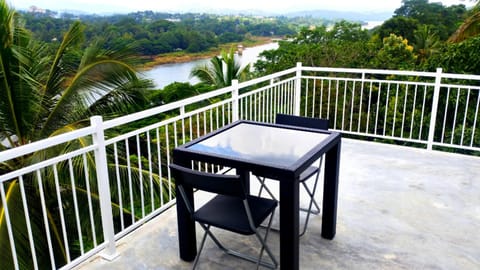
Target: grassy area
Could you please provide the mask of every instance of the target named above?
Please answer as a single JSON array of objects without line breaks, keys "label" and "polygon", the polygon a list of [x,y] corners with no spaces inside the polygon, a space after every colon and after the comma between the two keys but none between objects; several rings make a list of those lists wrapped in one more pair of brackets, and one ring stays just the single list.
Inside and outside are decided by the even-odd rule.
[{"label": "grassy area", "polygon": [[162,64],[187,62],[202,59],[210,58],[220,54],[222,50],[228,51],[232,47],[236,49],[239,44],[242,44],[244,48],[256,46],[266,44],[272,42],[272,37],[255,37],[250,40],[235,43],[221,44],[219,47],[210,49],[209,51],[196,53],[188,53],[184,51],[175,52],[163,54],[156,57],[147,61],[144,66],[145,69],[149,69]]}]

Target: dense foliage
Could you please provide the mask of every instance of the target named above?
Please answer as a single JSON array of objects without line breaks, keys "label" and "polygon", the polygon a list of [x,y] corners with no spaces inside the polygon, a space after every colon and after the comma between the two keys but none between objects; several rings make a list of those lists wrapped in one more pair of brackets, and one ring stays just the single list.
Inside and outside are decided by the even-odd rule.
[{"label": "dense foliage", "polygon": [[[37,40],[24,28],[21,17],[2,0],[0,2],[0,152],[90,125],[89,117],[96,115],[115,117],[135,111],[146,103],[145,94],[151,87],[151,81],[137,77],[137,59],[131,46],[112,48],[99,41],[92,41],[84,45],[84,27],[78,22],[73,22],[61,37],[61,41],[51,46]],[[76,236],[75,220],[87,221],[90,213],[94,226],[100,226],[97,189],[93,153],[89,152],[81,156],[75,156],[49,167],[38,169],[33,173],[27,173],[1,183],[2,197],[0,204],[0,260],[2,269],[15,269],[16,261],[21,269],[43,269],[61,266],[84,252],[84,246],[90,248],[101,234],[98,228],[85,231],[81,238]],[[0,174],[4,175],[50,158],[57,157],[93,143],[88,136],[77,140],[12,159],[0,162]],[[120,208],[113,206],[116,218],[133,210],[126,207]],[[30,240],[34,235],[36,263],[30,252]],[[75,204],[85,205],[89,203],[95,205],[90,212],[88,207],[79,207]],[[9,237],[9,224],[13,230],[14,246]],[[12,246],[16,248],[17,260],[13,260]],[[154,174],[154,181],[160,185],[162,180]],[[55,255],[49,256],[49,245],[54,251]],[[113,166],[110,159],[107,168],[112,170]],[[44,234],[46,225],[51,235]],[[57,210],[63,209],[65,218]],[[158,201],[159,191],[154,198]],[[145,172],[138,169],[139,175]],[[58,203],[61,196],[63,204]],[[73,174],[77,177],[74,184]],[[112,198],[119,196],[115,193]]]},{"label": "dense foliage", "polygon": [[63,14],[59,18],[55,12],[37,13],[28,12],[23,14],[27,28],[31,30],[37,38],[46,42],[58,41],[62,34],[74,20],[81,20],[86,26],[85,32],[87,41],[101,37],[105,39],[106,45],[115,47],[128,45],[134,43],[138,44],[140,54],[147,55],[154,55],[181,50],[189,52],[196,52],[205,51],[220,44],[232,42],[238,42],[253,36],[281,36],[294,34],[295,30],[289,20],[283,17],[273,18],[258,18],[247,16],[243,17],[214,15],[210,14],[180,14],[158,13],[150,11],[145,11],[122,15],[102,16],[88,15],[76,16],[69,14]]},{"label": "dense foliage", "polygon": [[474,19],[478,7],[472,11],[467,11],[464,5],[457,5],[446,7],[438,3],[430,3],[426,0],[403,0],[401,7],[396,10],[394,16],[378,27],[369,31],[362,29],[361,24],[342,21],[328,29],[324,26],[304,28],[291,40],[281,42],[277,50],[266,51],[262,53],[263,58],[254,65],[260,75],[267,74],[295,66],[298,61],[308,66],[343,67],[391,69],[412,70],[424,70],[433,71],[440,66],[446,72],[480,74],[479,61],[480,63],[480,43],[478,37],[469,38],[459,43],[452,43],[447,40],[465,20],[469,16]]}]

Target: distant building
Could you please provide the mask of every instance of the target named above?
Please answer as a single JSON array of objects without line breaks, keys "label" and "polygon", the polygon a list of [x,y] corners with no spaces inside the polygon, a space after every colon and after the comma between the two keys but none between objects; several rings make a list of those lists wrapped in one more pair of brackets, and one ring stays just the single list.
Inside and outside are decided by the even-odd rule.
[{"label": "distant building", "polygon": [[28,11],[32,13],[38,13],[45,14],[47,12],[46,9],[43,9],[38,7],[34,5],[30,6],[30,7]]}]

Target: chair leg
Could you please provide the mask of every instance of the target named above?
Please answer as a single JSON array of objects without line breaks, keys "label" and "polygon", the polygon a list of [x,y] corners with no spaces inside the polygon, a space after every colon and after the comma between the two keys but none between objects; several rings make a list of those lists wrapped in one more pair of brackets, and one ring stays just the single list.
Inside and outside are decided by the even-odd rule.
[{"label": "chair leg", "polygon": [[273,264],[269,265],[272,267],[267,266],[265,266],[273,269],[277,269],[278,263],[275,258],[273,254],[268,246],[266,242],[270,230],[274,215],[275,212],[273,212],[270,217],[266,231],[263,240],[257,230],[256,229],[255,233],[259,241],[261,242],[262,246],[259,257],[257,261],[256,268],[258,270],[259,267],[262,261],[262,258],[264,250],[266,250]]},{"label": "chair leg", "polygon": [[[321,172],[319,171],[316,175],[313,190],[309,188],[305,181],[302,183],[309,196],[310,199],[308,208],[300,208],[300,211],[306,212],[307,214],[303,228],[299,235],[300,237],[304,235],[306,231],[308,225],[309,219],[311,214],[317,215],[321,213],[320,208],[314,197],[318,183],[319,177]],[[266,178],[262,178],[258,176],[256,176],[261,185],[259,191],[258,196],[261,196],[264,188],[271,198],[278,201],[270,190],[265,183]],[[322,165],[323,157],[319,159],[319,170],[321,169]],[[279,231],[279,228],[270,228],[275,231]],[[312,209],[314,205],[316,209]]]},{"label": "chair leg", "polygon": [[200,245],[199,250],[195,258],[194,263],[192,269],[195,269],[197,265],[199,258],[204,246],[206,239],[207,235],[207,231],[209,231],[209,227],[211,226],[204,226],[205,232],[202,238],[201,244]]},{"label": "chair leg", "polygon": [[[304,235],[306,231],[311,213],[316,215],[320,213],[320,208],[317,203],[314,197],[318,182],[319,176],[320,173],[317,173],[314,184],[313,189],[314,190],[310,190],[305,182],[302,182],[302,183],[310,198],[309,207],[308,209],[301,209],[301,210],[306,212],[307,214],[303,228],[302,232],[299,235],[300,237]],[[315,205],[316,210],[312,212],[312,206]]]},{"label": "chair leg", "polygon": [[[277,269],[278,264],[269,248],[266,244],[266,238],[268,233],[267,231],[264,242],[257,230],[255,233],[257,237],[262,245],[262,249],[259,257],[260,262],[258,258],[245,254],[239,252],[231,249],[226,248],[214,235],[210,230],[209,226],[199,223],[205,231],[204,237],[203,237],[199,253],[198,253],[194,263],[194,269],[195,269],[201,250],[203,247],[207,233],[214,242],[218,247],[218,248],[225,252],[225,253],[257,264],[257,270],[259,265],[272,269]],[[269,263],[261,260],[264,248],[266,250],[273,263]],[[272,214],[269,221],[269,225],[271,225],[273,218],[273,214]]]},{"label": "chair leg", "polygon": [[267,193],[268,193],[271,198],[278,201],[268,187],[266,186],[265,181],[266,180],[265,178],[261,178],[258,176],[256,176],[256,177],[260,183],[261,184],[260,187],[258,195],[260,198],[264,188]]}]

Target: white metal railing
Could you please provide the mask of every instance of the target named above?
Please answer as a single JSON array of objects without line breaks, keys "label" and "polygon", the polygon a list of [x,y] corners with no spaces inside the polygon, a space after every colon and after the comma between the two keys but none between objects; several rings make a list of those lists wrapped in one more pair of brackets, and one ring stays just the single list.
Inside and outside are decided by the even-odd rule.
[{"label": "white metal railing", "polygon": [[302,114],[312,117],[330,118],[331,128],[346,134],[425,145],[430,151],[434,146],[469,151],[480,151],[480,125],[479,121],[480,83],[480,76],[476,75],[444,74],[439,68],[436,72],[420,72],[358,69],[341,69],[304,67],[302,77]]},{"label": "white metal railing", "polygon": [[[478,121],[480,96],[480,76],[450,74],[422,72],[304,67],[299,64],[293,68],[264,77],[241,83],[234,81],[232,86],[104,122],[99,116],[92,117],[90,126],[85,128],[1,152],[0,161],[14,168],[0,176],[0,189],[1,201],[0,224],[7,224],[0,237],[8,237],[10,254],[3,254],[2,261],[8,260],[14,268],[71,268],[100,250],[107,260],[116,256],[115,241],[149,220],[175,203],[175,190],[168,168],[173,148],[239,119],[273,122],[277,113],[283,113],[330,119],[330,128],[348,135],[399,141],[404,143],[425,145],[429,149],[436,147],[446,147],[464,151],[480,151],[480,134]],[[197,164],[200,169],[211,170],[219,169],[211,165]],[[24,164],[19,168],[13,165]]]}]

